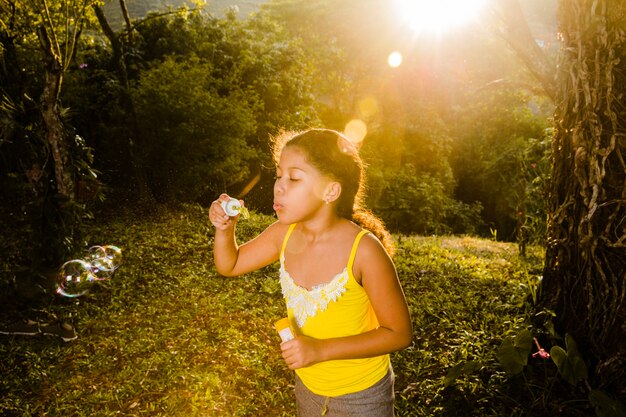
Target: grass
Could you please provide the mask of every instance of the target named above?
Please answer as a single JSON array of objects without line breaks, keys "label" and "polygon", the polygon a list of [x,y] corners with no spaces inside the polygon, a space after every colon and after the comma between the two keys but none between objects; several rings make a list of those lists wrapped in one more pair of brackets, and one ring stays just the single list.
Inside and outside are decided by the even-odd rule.
[{"label": "grass", "polygon": [[[285,314],[275,267],[269,267],[241,278],[224,278],[215,273],[212,263],[212,232],[205,209],[192,205],[175,208],[160,208],[150,215],[126,215],[93,222],[88,239],[90,244],[114,244],[122,248],[125,260],[112,279],[98,283],[88,295],[74,299],[59,299],[49,293],[50,304],[21,312],[44,320],[63,319],[73,323],[80,337],[68,344],[54,337],[0,336],[0,372],[0,414],[7,416],[294,416],[293,375],[281,360],[273,322]],[[391,356],[396,375],[396,415],[401,416],[427,416],[540,415],[523,413],[528,408],[512,397],[505,374],[497,365],[495,355],[502,338],[523,328],[530,279],[541,272],[541,252],[535,248],[525,259],[518,256],[516,245],[468,237],[440,237],[398,236],[398,250],[395,261],[411,311],[415,334],[413,346]],[[251,219],[239,223],[239,238],[247,239],[263,229],[273,218],[252,213]],[[445,377],[456,364],[471,364],[456,378]]]}]

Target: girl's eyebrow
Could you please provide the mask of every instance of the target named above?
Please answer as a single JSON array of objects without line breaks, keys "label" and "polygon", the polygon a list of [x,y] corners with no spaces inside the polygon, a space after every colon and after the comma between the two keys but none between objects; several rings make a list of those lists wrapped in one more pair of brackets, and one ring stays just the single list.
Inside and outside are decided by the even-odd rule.
[{"label": "girl's eyebrow", "polygon": [[303,172],[306,172],[306,170],[302,168],[297,166],[293,166],[283,167],[277,166],[276,168],[277,170],[281,170],[290,171],[295,170]]}]

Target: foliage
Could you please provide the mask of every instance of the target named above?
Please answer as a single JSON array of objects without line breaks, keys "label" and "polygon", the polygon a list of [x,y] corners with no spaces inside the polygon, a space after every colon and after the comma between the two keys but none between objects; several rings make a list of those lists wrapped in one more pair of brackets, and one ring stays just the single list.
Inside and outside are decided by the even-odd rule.
[{"label": "foliage", "polygon": [[513,89],[487,90],[471,95],[471,101],[454,115],[458,122],[454,125],[452,166],[458,182],[456,197],[465,202],[481,201],[484,207],[483,220],[506,240],[526,240],[536,244],[545,241],[545,208],[543,204],[546,183],[549,172],[547,117],[541,114],[548,111],[551,106],[542,110],[540,99],[520,93]]},{"label": "foliage", "polygon": [[375,173],[370,173],[369,178],[370,190],[380,190],[373,205],[380,216],[391,230],[407,233],[430,234],[475,233],[480,222],[481,204],[468,205],[455,200],[450,197],[440,179],[429,174],[418,173],[413,165],[407,164],[399,172],[394,170],[392,176],[388,171],[379,178],[375,177]]},{"label": "foliage", "polygon": [[[370,205],[376,212],[383,213],[392,228],[405,233],[450,231],[469,232],[487,236],[490,228],[499,230],[499,238],[524,244],[544,242],[545,218],[543,188],[548,168],[545,130],[552,107],[538,91],[536,82],[521,68],[513,55],[489,32],[476,28],[436,39],[416,37],[399,24],[388,1],[370,1],[365,8],[362,2],[346,1],[339,4],[325,1],[313,2],[291,0],[270,2],[264,9],[281,21],[293,34],[305,40],[305,47],[317,63],[315,92],[319,102],[319,113],[324,125],[343,130],[347,122],[356,118],[366,123],[367,133],[362,148],[372,174],[369,179]],[[410,213],[392,214],[389,207],[405,207],[415,192],[405,192],[407,171],[416,175],[415,182],[427,178],[420,186],[432,193],[430,200],[411,201]],[[388,53],[397,49],[407,58],[399,68],[391,69],[385,64]],[[445,213],[433,213],[433,203],[436,199],[444,205],[435,209]],[[476,216],[478,206],[483,208],[480,217]],[[434,189],[429,183],[429,179],[438,184]]]},{"label": "foliage", "polygon": [[[312,103],[308,62],[303,56],[299,44],[285,35],[279,25],[260,15],[243,22],[231,18],[219,19],[197,11],[180,10],[169,14],[151,14],[135,23],[135,43],[129,46],[125,57],[133,93],[140,136],[138,153],[145,164],[153,194],[164,200],[203,201],[220,192],[240,190],[255,174],[264,173],[271,164],[268,149],[268,137],[282,128],[298,129],[313,123],[316,119]],[[97,38],[81,55],[83,64],[72,73],[74,90],[71,99],[81,110],[77,112],[82,128],[90,130],[98,154],[103,156],[101,170],[115,182],[115,171],[132,171],[115,150],[126,138],[122,135],[125,115],[116,98],[119,94],[112,85],[112,77],[107,47],[102,48]],[[93,113],[82,112],[96,107]],[[262,200],[255,205],[268,204]],[[269,174],[262,178],[267,183]]]},{"label": "foliage", "polygon": [[[395,29],[395,17],[386,2],[374,1],[366,8],[352,1],[339,3],[290,1],[269,3],[247,20],[237,20],[232,12],[219,19],[199,9],[149,13],[130,8],[132,33],[121,31],[116,35],[126,40],[124,59],[137,111],[129,112],[109,45],[102,34],[86,26],[65,77],[62,97],[69,119],[95,154],[94,163],[108,192],[134,188],[135,166],[145,164],[151,193],[162,200],[205,201],[223,191],[238,195],[254,178],[261,180],[247,197],[248,205],[270,212],[271,162],[268,150],[269,137],[280,130],[322,125],[342,130],[349,119],[358,118],[367,123],[368,133],[362,149],[370,170],[369,207],[382,214],[393,229],[404,232],[443,233],[454,232],[488,234],[489,225],[502,238],[534,242],[542,236],[543,215],[539,191],[542,181],[534,181],[535,149],[532,157],[525,154],[529,133],[543,114],[531,115],[512,110],[519,124],[502,123],[511,108],[523,107],[526,98],[509,99],[507,94],[500,94],[488,105],[503,115],[492,118],[502,131],[473,135],[483,116],[480,95],[463,94],[477,82],[486,82],[514,68],[485,35],[469,35],[461,48],[457,34],[432,45],[413,41],[404,51],[416,57],[394,71],[385,64],[388,51],[409,36],[405,28]],[[491,141],[480,158],[468,159],[463,146],[486,140]],[[506,157],[501,157],[498,136],[512,137]],[[517,184],[512,195],[498,184]],[[479,47],[489,47],[488,62]],[[138,123],[138,133],[132,130],[133,119]],[[380,38],[375,33],[390,33],[389,37]],[[511,97],[521,87],[511,86]]]},{"label": "foliage", "polygon": [[246,104],[244,92],[228,88],[224,81],[211,76],[212,66],[195,59],[177,63],[174,59],[166,59],[163,63],[155,65],[144,73],[133,94],[142,133],[151,139],[144,150],[148,166],[160,169],[150,170],[151,182],[159,197],[170,200],[194,201],[214,190],[223,189],[232,184],[244,180],[248,175],[245,165],[255,154],[246,144],[244,139],[255,129],[251,110]]},{"label": "foliage", "polygon": [[[558,343],[562,341],[561,337],[551,331],[547,333],[546,343],[553,343],[549,353],[540,345],[537,339],[528,328],[524,328],[514,337],[506,337],[500,346],[497,357],[500,364],[511,378],[520,375],[524,376],[526,382],[524,389],[530,393],[532,402],[524,408],[536,412],[543,408],[549,408],[554,399],[553,390],[555,383],[563,381],[567,383],[578,392],[581,397],[587,392],[588,405],[580,407],[586,409],[593,406],[597,416],[626,416],[626,410],[620,402],[602,390],[591,388],[589,380],[588,367],[580,353],[574,340],[569,334],[565,334],[565,348],[561,347]],[[535,377],[532,381],[526,380],[526,374],[532,375],[531,366],[535,367],[540,366],[546,368],[543,379]],[[533,340],[538,350],[531,355]],[[536,358],[542,362],[529,363],[529,358]],[[537,332],[541,329],[533,329]],[[459,377],[455,374],[453,378]]]},{"label": "foliage", "polygon": [[63,74],[72,63],[82,31],[88,28],[92,20],[91,5],[97,2],[87,0],[60,2],[25,2],[18,0],[10,0],[0,4],[0,57],[2,61],[0,76],[0,91],[2,95],[0,139],[0,158],[3,162],[0,169],[1,194],[7,206],[3,212],[12,223],[11,228],[19,230],[24,242],[22,268],[29,268],[33,273],[42,267],[59,262],[80,240],[81,222],[90,215],[88,204],[97,194],[96,170],[92,169],[93,153],[69,123],[67,111],[58,100],[58,93],[62,86]]}]

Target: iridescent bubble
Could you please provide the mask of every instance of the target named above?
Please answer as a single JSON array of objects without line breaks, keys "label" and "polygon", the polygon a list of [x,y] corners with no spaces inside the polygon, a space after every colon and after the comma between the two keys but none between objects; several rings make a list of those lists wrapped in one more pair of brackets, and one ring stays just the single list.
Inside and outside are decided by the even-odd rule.
[{"label": "iridescent bubble", "polygon": [[73,298],[84,295],[91,287],[96,280],[95,276],[92,272],[92,265],[84,260],[76,259],[68,261],[62,265],[57,276],[57,293],[63,296]]},{"label": "iridescent bubble", "polygon": [[113,269],[117,269],[121,265],[122,261],[122,251],[119,247],[112,245],[107,245],[102,247],[104,251],[106,258],[113,265]]},{"label": "iridescent bubble", "polygon": [[101,280],[110,278],[116,269],[121,265],[122,255],[121,249],[115,246],[109,245],[107,246],[93,246],[89,248],[85,257],[83,259],[91,265],[92,273],[97,280]]},{"label": "iridescent bubble", "polygon": [[96,259],[90,262],[92,273],[97,280],[102,280],[110,278],[115,270],[111,261],[105,258],[100,259]]}]

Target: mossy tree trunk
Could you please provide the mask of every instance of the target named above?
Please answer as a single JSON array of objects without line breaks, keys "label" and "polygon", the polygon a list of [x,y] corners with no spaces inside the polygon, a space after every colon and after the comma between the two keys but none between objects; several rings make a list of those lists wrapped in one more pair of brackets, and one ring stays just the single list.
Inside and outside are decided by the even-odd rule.
[{"label": "mossy tree trunk", "polygon": [[40,102],[42,118],[45,128],[47,141],[53,158],[57,192],[72,202],[75,200],[75,177],[70,159],[65,128],[61,119],[59,107],[59,95],[64,71],[61,57],[55,52],[46,27],[42,25],[38,29],[38,34],[43,55],[44,68],[43,87]]},{"label": "mossy tree trunk", "polygon": [[552,310],[556,315],[556,331],[572,335],[584,353],[594,387],[608,388],[623,399],[626,376],[626,163],[624,159],[626,150],[626,4],[621,0],[561,0],[559,7],[559,20],[562,42],[557,79],[555,122],[555,135],[553,145],[552,175],[549,198],[548,238],[540,307]]}]

